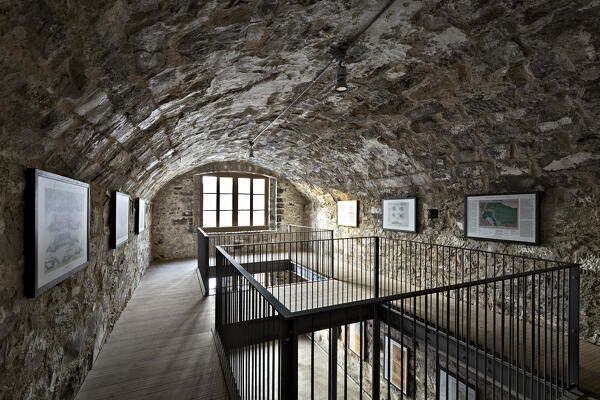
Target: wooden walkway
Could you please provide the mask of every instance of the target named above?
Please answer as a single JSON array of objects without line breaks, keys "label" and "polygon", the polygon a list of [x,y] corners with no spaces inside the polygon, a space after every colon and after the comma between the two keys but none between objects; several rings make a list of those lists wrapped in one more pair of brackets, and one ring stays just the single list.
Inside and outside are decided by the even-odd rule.
[{"label": "wooden walkway", "polygon": [[227,392],[211,331],[214,324],[214,296],[202,298],[196,272],[196,260],[187,260],[154,265],[149,268],[117,323],[77,396],[76,400],[123,399],[173,399],[190,400],[227,399]]}]

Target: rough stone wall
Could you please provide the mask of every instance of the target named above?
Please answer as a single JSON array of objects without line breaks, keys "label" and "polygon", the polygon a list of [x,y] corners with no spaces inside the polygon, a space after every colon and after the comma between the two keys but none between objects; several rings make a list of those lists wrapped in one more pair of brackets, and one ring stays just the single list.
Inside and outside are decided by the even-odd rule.
[{"label": "rough stone wall", "polygon": [[[25,298],[23,292],[24,250],[24,206],[25,168],[18,164],[0,161],[0,263],[0,399],[70,399],[74,397],[116,321],[149,264],[150,254],[150,230],[146,229],[141,235],[134,234],[134,208],[131,202],[129,242],[115,250],[109,249],[109,226],[110,190],[91,184],[90,263],[86,268],[34,299]],[[147,226],[151,224],[149,209],[146,216]]]},{"label": "rough stone wall", "polygon": [[[152,226],[152,256],[156,259],[172,259],[196,257],[197,253],[197,237],[196,228],[199,224],[199,174],[213,172],[244,172],[261,174],[272,176],[271,172],[246,162],[210,164],[199,168],[174,179],[162,188],[153,199],[153,218],[155,222]],[[270,230],[279,230],[286,229],[287,224],[308,225],[309,200],[286,180],[274,178],[270,180],[269,197]]]},{"label": "rough stone wall", "polygon": [[285,229],[288,224],[303,225],[309,225],[309,219],[310,201],[301,193],[288,181],[284,179],[277,179],[276,218],[278,230]]},{"label": "rough stone wall", "polygon": [[154,198],[152,211],[154,223],[151,228],[152,232],[152,258],[157,259],[174,259],[195,257],[197,252],[197,244],[196,229],[193,216],[194,198],[194,189],[193,174],[186,174],[171,181],[160,190]]},{"label": "rough stone wall", "polygon": [[[579,184],[575,179],[570,183],[565,182],[562,188],[544,186],[541,179],[531,176],[525,176],[511,184],[498,177],[485,185],[483,192],[512,192],[520,190],[542,190],[541,211],[541,246],[533,246],[495,242],[477,241],[463,238],[463,194],[468,192],[468,185],[463,186],[459,178],[454,176],[457,190],[441,191],[433,185],[409,186],[404,188],[380,186],[372,193],[356,192],[324,191],[319,188],[305,188],[314,198],[311,214],[311,225],[334,230],[335,237],[380,235],[394,238],[400,238],[512,254],[516,254],[577,263],[581,263],[581,291],[580,336],[591,343],[600,343],[600,317],[597,291],[600,286],[600,250],[597,239],[600,216],[597,209],[600,199],[599,187]],[[413,195],[418,195],[417,234],[402,233],[382,230],[382,198],[400,198]],[[359,228],[336,226],[336,200],[359,199]],[[437,220],[426,219],[427,209],[436,208],[441,212]],[[571,171],[574,176],[592,172],[596,165]],[[486,160],[492,167],[495,163],[492,157]],[[543,178],[548,178],[544,173]]]}]

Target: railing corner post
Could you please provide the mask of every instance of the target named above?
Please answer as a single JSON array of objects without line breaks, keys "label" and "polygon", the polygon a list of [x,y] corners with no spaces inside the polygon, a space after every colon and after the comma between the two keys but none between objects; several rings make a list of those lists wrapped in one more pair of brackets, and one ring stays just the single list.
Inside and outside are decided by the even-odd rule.
[{"label": "railing corner post", "polygon": [[580,301],[580,269],[578,264],[569,268],[569,309],[568,332],[568,357],[569,379],[569,384],[570,388],[579,388],[579,323]]},{"label": "railing corner post", "polygon": [[373,313],[373,333],[372,338],[373,342],[372,379],[372,399],[380,399],[380,354],[381,350],[380,329],[380,322],[378,314],[378,309],[379,305],[375,303]]},{"label": "railing corner post", "polygon": [[222,280],[222,276],[224,265],[224,258],[220,251],[217,248],[216,255],[216,280],[215,303],[215,328],[217,332],[222,333],[222,305],[223,299]]},{"label": "railing corner post", "polygon": [[285,400],[298,400],[298,334],[296,330],[294,321],[286,319],[282,316],[280,319],[279,346],[280,346],[280,380],[279,384],[280,392],[280,399]]},{"label": "railing corner post", "polygon": [[209,238],[205,234],[203,230],[197,227],[197,251],[198,249],[197,259],[198,265],[197,265],[201,280],[201,288],[202,292],[205,297],[209,295],[209,262],[210,258],[209,253]]}]

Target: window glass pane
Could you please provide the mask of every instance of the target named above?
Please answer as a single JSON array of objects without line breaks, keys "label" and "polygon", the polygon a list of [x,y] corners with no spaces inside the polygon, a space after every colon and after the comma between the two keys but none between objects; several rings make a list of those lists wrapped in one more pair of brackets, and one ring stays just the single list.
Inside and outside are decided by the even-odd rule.
[{"label": "window glass pane", "polygon": [[250,211],[239,211],[238,214],[238,226],[250,226]]},{"label": "window glass pane", "polygon": [[250,195],[242,194],[240,195],[238,195],[238,209],[241,210],[250,210]]},{"label": "window glass pane", "polygon": [[216,219],[216,211],[204,211],[203,214],[203,227],[216,227],[217,222]]},{"label": "window glass pane", "polygon": [[217,177],[213,176],[203,176],[202,178],[203,188],[203,192],[206,193],[216,193],[217,191]]},{"label": "window glass pane", "polygon": [[265,179],[253,179],[253,193],[256,194],[265,194]]},{"label": "window glass pane", "polygon": [[220,211],[219,214],[219,226],[222,227],[231,227],[232,225],[232,211]]},{"label": "window glass pane", "polygon": [[265,225],[264,216],[264,211],[253,211],[253,226],[261,226]]},{"label": "window glass pane", "polygon": [[264,204],[265,196],[263,195],[254,195],[253,198],[253,209],[256,210],[264,210]]},{"label": "window glass pane", "polygon": [[250,178],[239,178],[238,181],[238,192],[241,193],[245,193],[250,194]]},{"label": "window glass pane", "polygon": [[220,193],[233,193],[233,178],[229,177],[220,177]]},{"label": "window glass pane", "polygon": [[204,194],[203,197],[203,209],[206,210],[216,210],[217,208],[217,195],[215,194]]},{"label": "window glass pane", "polygon": [[232,199],[233,195],[231,194],[221,194],[220,197],[220,207],[219,205],[220,210],[232,210],[233,208]]}]

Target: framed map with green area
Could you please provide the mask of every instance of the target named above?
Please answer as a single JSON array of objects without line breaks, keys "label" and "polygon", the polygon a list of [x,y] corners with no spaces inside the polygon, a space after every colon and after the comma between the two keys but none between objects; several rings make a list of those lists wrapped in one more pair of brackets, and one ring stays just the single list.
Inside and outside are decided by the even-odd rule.
[{"label": "framed map with green area", "polygon": [[495,194],[481,195],[466,195],[465,200],[465,237],[482,240],[508,241],[532,244],[539,244],[539,196],[538,192],[526,193]]}]

